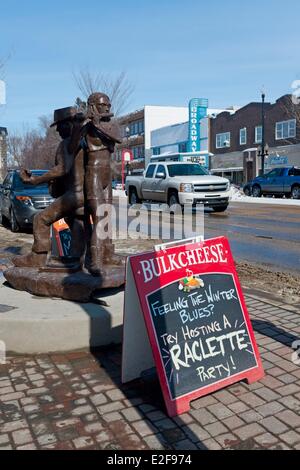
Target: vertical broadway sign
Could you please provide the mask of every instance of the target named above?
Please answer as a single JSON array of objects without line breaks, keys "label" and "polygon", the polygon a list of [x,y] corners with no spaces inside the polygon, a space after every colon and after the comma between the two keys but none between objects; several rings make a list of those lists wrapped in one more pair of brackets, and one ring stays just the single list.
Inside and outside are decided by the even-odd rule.
[{"label": "vertical broadway sign", "polygon": [[208,100],[203,98],[194,98],[190,100],[189,105],[189,152],[200,152],[200,141],[201,137],[200,132],[200,120],[207,115]]}]

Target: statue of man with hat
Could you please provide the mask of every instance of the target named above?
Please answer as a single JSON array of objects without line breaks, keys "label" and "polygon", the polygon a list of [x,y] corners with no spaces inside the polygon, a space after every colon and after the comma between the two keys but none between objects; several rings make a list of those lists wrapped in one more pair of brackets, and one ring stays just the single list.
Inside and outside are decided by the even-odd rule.
[{"label": "statue of man with hat", "polygon": [[64,216],[72,232],[71,256],[79,260],[83,253],[85,248],[84,235],[84,197],[83,193],[84,175],[84,166],[83,155],[78,155],[75,163],[75,154],[69,151],[72,132],[79,122],[83,118],[78,115],[77,109],[73,107],[67,107],[55,110],[54,115],[54,121],[51,127],[56,126],[56,129],[62,139],[59,145],[56,153],[55,166],[43,175],[37,176],[32,175],[27,170],[21,169],[20,176],[25,183],[38,184],[48,182],[52,191],[52,195],[57,198],[52,204],[35,216],[33,224],[33,230],[34,242],[32,248],[32,252],[27,255],[14,257],[13,261],[15,265],[20,267],[27,266],[44,267],[47,260],[47,256],[51,249],[50,228],[52,224]]},{"label": "statue of man with hat", "polygon": [[[64,217],[72,230],[73,247],[71,251],[71,257],[80,259],[86,247],[86,263],[88,271],[94,276],[101,276],[103,267],[109,265],[124,266],[125,261],[124,257],[116,254],[111,238],[107,236],[102,239],[99,235],[98,229],[105,217],[101,212],[101,206],[111,202],[106,194],[111,184],[111,157],[116,143],[120,142],[118,126],[112,121],[111,104],[108,96],[103,93],[93,93],[88,99],[87,115],[80,114],[72,107],[56,110],[54,114],[54,122],[51,126],[56,126],[62,140],[57,150],[55,166],[45,174],[38,176],[33,176],[26,170],[21,170],[20,175],[22,180],[27,183],[36,184],[55,181],[55,189],[59,188],[61,193],[53,203],[35,216],[33,226],[34,243],[30,254],[13,258],[14,266],[23,267],[28,266],[45,267],[51,249],[50,230],[51,224]],[[59,187],[63,181],[63,190]]]}]

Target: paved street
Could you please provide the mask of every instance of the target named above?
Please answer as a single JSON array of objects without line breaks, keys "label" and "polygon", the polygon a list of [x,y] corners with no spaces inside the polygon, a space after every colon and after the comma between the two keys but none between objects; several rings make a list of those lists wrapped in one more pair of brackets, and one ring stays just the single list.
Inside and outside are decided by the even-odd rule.
[{"label": "paved street", "polygon": [[[296,206],[287,206],[260,204],[237,202],[231,202],[228,209],[223,213],[214,213],[207,209],[204,216],[204,232],[205,238],[211,238],[223,235],[229,238],[234,256],[237,261],[248,261],[254,263],[260,263],[272,268],[281,271],[300,273],[300,233],[299,228],[300,208]],[[177,218],[182,216],[176,215]]]},{"label": "paved street", "polygon": [[10,357],[6,365],[0,366],[0,449],[176,449],[180,450],[201,449],[300,449],[300,365],[293,364],[291,357],[293,352],[291,345],[300,335],[300,312],[293,306],[281,304],[275,300],[258,300],[252,295],[247,295],[247,303],[255,331],[266,375],[260,382],[250,385],[239,383],[193,402],[190,412],[173,419],[166,416],[159,386],[153,377],[137,380],[123,387],[120,382],[121,348],[116,346],[91,354],[83,352],[57,355],[53,354],[33,357]]},{"label": "paved street", "polygon": [[[234,256],[237,261],[245,261],[262,264],[271,269],[299,274],[300,270],[300,233],[299,228],[300,210],[299,206],[261,204],[238,202],[232,201],[225,213],[214,213],[209,209],[205,209],[204,222],[204,234],[206,239],[224,235],[229,238]],[[151,235],[161,234],[161,227],[158,223],[160,211],[154,210],[151,212]],[[188,230],[191,226],[196,231],[191,221],[195,219],[195,213],[187,216],[188,220],[185,226]],[[177,226],[182,219],[181,215],[177,214],[175,218]],[[135,218],[129,217],[129,223]],[[146,233],[150,230],[147,224]],[[151,205],[145,204],[149,209]]]},{"label": "paved street", "polygon": [[231,243],[232,250],[236,260],[242,260],[264,264],[280,271],[284,270],[290,272],[300,273],[300,207],[294,206],[286,206],[262,204],[253,204],[238,202],[231,202],[227,211],[220,214],[205,214],[205,237],[210,238],[215,236],[224,235],[228,237]]}]

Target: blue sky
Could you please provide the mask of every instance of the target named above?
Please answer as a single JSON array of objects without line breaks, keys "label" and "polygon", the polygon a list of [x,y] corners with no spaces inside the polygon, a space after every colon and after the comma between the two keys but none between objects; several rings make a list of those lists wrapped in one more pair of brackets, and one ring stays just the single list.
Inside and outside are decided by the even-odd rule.
[{"label": "blue sky", "polygon": [[253,0],[249,1],[225,0],[157,0],[145,1],[129,0],[123,1],[79,0],[25,0],[9,0],[0,5],[0,58],[12,54],[6,65],[5,78],[7,85],[7,105],[0,108],[0,124],[15,130],[38,126],[38,116],[51,114],[55,108],[71,105],[79,94],[72,76],[72,71],[87,66],[93,71],[115,75],[122,71],[126,72],[135,89],[128,111],[139,108],[146,104],[185,106],[191,97],[207,97],[211,107],[226,107],[232,105],[243,105],[250,101],[259,100],[261,87],[265,86],[268,100],[273,101],[283,94],[291,92],[291,81],[300,78],[300,30],[299,26],[300,0]]}]

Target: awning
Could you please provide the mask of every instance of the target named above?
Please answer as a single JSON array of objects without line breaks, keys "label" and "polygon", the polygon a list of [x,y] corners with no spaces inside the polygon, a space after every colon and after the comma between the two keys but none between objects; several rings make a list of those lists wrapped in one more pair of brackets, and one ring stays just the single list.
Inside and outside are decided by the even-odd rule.
[{"label": "awning", "polygon": [[243,167],[233,167],[231,168],[222,168],[212,169],[209,171],[214,172],[222,172],[239,171],[243,171]]}]

